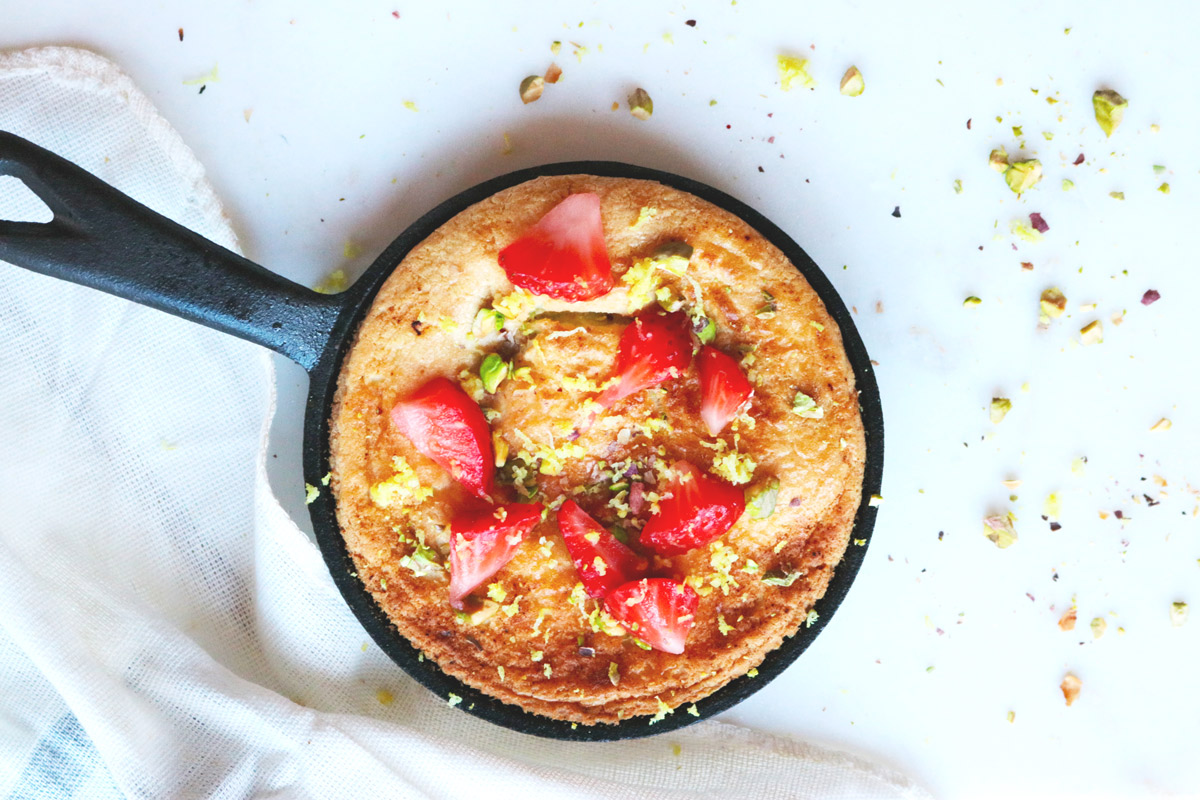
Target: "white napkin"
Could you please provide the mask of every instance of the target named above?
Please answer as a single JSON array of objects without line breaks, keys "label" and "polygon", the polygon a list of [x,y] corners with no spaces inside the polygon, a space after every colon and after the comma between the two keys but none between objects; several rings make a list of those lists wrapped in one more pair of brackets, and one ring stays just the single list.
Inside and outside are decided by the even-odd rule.
[{"label": "white napkin", "polygon": [[[518,797],[601,798],[764,797],[879,798],[928,796],[907,778],[853,756],[712,721],[640,742],[597,744],[544,741],[489,725],[450,707],[414,683],[370,643],[336,591],[316,548],[283,512],[270,491],[264,470],[266,433],[273,409],[273,371],[265,350],[119,299],[0,264],[0,797]],[[94,53],[66,48],[42,48],[0,56],[0,127],[58,152],[144,203],[227,247],[238,248],[228,221],[191,152],[124,74]],[[0,178],[0,219],[41,219],[23,186]]]}]

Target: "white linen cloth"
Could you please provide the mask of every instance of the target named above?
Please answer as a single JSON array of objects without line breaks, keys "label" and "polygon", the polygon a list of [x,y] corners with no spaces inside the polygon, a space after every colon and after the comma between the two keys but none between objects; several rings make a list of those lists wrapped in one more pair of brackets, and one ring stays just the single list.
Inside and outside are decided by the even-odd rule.
[{"label": "white linen cloth", "polygon": [[[857,757],[712,721],[647,740],[597,744],[540,740],[490,725],[450,707],[411,680],[374,647],[342,601],[317,550],[275,502],[264,471],[266,433],[273,410],[274,374],[266,350],[122,300],[0,263],[0,797],[242,798],[251,797],[731,798],[871,798],[928,796],[907,778]],[[22,135],[70,159],[149,206],[229,248],[238,249],[229,223],[192,153],[124,74],[96,54],[69,48],[43,48],[0,55],[0,129]],[[17,181],[0,178],[0,219],[45,219]]]}]

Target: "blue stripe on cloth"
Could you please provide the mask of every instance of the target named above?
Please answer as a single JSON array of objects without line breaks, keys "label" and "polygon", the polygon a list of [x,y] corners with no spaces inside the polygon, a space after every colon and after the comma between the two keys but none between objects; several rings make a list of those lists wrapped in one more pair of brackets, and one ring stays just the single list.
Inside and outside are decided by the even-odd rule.
[{"label": "blue stripe on cloth", "polygon": [[61,718],[44,734],[31,754],[19,780],[9,796],[9,800],[68,800],[73,798],[96,797],[95,791],[101,787],[108,790],[103,792],[104,796],[121,796],[98,752],[74,715],[68,714]]}]

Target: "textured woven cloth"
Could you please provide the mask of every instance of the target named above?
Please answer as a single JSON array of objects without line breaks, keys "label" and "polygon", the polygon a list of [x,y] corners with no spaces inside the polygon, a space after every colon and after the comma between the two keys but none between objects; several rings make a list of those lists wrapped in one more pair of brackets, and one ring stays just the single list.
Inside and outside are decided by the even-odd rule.
[{"label": "textured woven cloth", "polygon": [[[266,351],[156,311],[0,263],[0,637],[0,798],[475,797],[626,798],[741,797],[883,798],[928,796],[906,778],[854,756],[713,721],[643,741],[603,744],[552,742],[497,728],[453,709],[405,676],[368,639],[337,593],[316,548],[279,507],[264,472],[266,431],[273,411],[273,372]],[[44,48],[0,55],[0,127],[56,151],[163,214],[235,250],[235,236],[192,153],[127,78],[108,61],[80,49]],[[0,218],[45,220],[45,211],[14,179],[0,179]]]}]

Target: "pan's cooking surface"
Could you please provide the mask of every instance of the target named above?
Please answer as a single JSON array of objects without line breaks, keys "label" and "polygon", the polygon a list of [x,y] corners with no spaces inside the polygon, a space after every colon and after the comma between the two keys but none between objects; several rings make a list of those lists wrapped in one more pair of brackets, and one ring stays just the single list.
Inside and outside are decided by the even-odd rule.
[{"label": "pan's cooking surface", "polygon": [[[772,243],[799,269],[839,326],[858,389],[867,447],[863,498],[879,492],[883,461],[883,425],[878,390],[868,355],[843,303],[821,271],[780,229],[742,203],[710,187],[668,173],[611,162],[571,162],[520,171],[485,182],[441,204],[399,235],[349,291],[339,296],[318,295],[212,243],[139,204],[73,164],[18,137],[0,131],[0,174],[20,178],[55,213],[51,223],[0,222],[0,259],[42,273],[96,288],[244,338],[279,352],[302,365],[311,375],[303,454],[305,481],[316,486],[329,471],[329,421],[339,369],[356,329],[381,284],[414,246],[460,211],[498,191],[539,176],[578,173],[655,181],[685,191],[739,216]],[[358,619],[378,644],[401,668],[438,695],[459,694],[466,712],[519,731],[553,738],[591,740],[640,737],[681,727],[698,719],[688,714],[673,714],[652,728],[642,719],[627,720],[615,726],[577,726],[533,715],[490,698],[442,673],[432,662],[418,659],[418,653],[391,625],[358,578],[336,522],[333,497],[324,492],[309,506],[314,530],[333,579]],[[738,678],[701,702],[701,718],[721,712],[767,684],[802,653],[829,620],[847,592],[865,556],[866,547],[850,547],[837,569],[823,599],[815,605],[820,621],[801,630],[763,660],[754,679]],[[852,538],[868,541],[876,510],[863,501],[857,512]]]},{"label": "pan's cooking surface", "polygon": [[[340,365],[351,342],[345,331],[354,329],[365,314],[377,290],[411,248],[460,211],[502,189],[542,175],[578,173],[653,180],[690,192],[742,217],[780,249],[800,269],[842,329],[844,342],[861,394],[862,414],[868,440],[867,468],[864,480],[864,498],[878,491],[882,457],[882,427],[875,384],[869,361],[843,305],[823,276],[799,248],[770,223],[736,201],[708,187],[664,173],[608,162],[577,162],[525,170],[487,182],[451,200],[420,220],[389,248],[354,287],[354,305],[339,322],[338,340],[314,370],[309,409],[330,407]],[[642,736],[677,728],[695,721],[695,717],[678,713],[650,728],[645,718],[630,719],[615,726],[578,726],[530,714],[489,697],[444,674],[429,660],[419,660],[417,650],[399,635],[355,574],[355,567],[336,524],[334,499],[326,493],[310,506],[319,543],[335,579],[359,619],[386,652],[420,682],[443,697],[453,693],[464,698],[462,707],[475,715],[524,732],[559,738],[598,740]],[[738,678],[698,704],[703,717],[723,711],[769,682],[805,649],[836,608],[861,564],[865,548],[852,546],[841,561],[824,599],[818,602],[819,623],[800,632],[766,657],[755,678]],[[314,483],[328,473],[328,418],[310,415],[306,423],[305,470],[307,482]],[[864,503],[858,513],[853,537],[866,540],[875,511]]]}]

